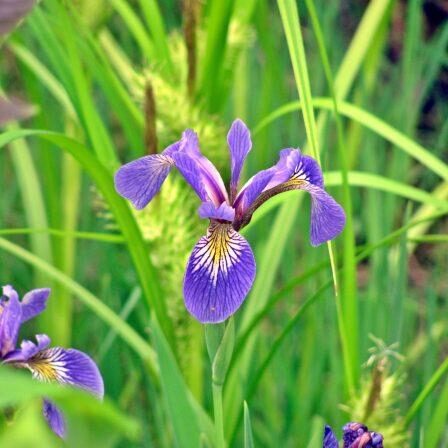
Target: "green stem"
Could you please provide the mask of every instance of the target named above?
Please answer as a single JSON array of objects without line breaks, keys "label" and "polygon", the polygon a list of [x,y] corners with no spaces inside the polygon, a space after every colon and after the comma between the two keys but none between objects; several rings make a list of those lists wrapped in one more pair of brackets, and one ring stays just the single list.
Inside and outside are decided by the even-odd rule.
[{"label": "green stem", "polygon": [[410,408],[405,418],[405,427],[409,426],[415,416],[422,406],[424,402],[442,378],[448,371],[448,356],[432,376],[428,382],[418,396]]},{"label": "green stem", "polygon": [[225,443],[224,433],[223,416],[222,393],[222,385],[217,384],[213,381],[212,387],[213,395],[214,415],[216,435],[216,448],[225,448],[226,444]]}]

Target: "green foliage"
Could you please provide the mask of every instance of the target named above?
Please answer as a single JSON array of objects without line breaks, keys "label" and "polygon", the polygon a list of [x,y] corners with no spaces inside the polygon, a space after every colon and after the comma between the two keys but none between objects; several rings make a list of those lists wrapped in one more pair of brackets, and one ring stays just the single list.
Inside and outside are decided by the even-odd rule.
[{"label": "green foliage", "polygon": [[[420,1],[371,0],[364,9],[363,2],[228,0],[161,2],[141,0],[47,1],[41,2],[4,44],[0,80],[3,90],[18,93],[36,106],[37,113],[20,129],[15,125],[0,132],[0,246],[1,284],[13,283],[20,292],[47,285],[53,289],[47,314],[24,334],[47,333],[58,343],[83,349],[97,359],[105,380],[107,398],[104,405],[78,391],[41,384],[23,375],[0,369],[1,446],[62,446],[43,421],[40,405],[42,395],[54,399],[69,416],[69,446],[141,447],[288,446],[320,447],[325,422],[337,430],[348,420],[360,420],[385,436],[385,447],[443,446],[447,412],[447,259],[448,167],[447,163],[448,105],[443,95],[448,25],[433,22]],[[275,197],[258,210],[244,233],[255,251],[258,272],[254,288],[231,324],[204,330],[185,310],[182,294],[184,267],[193,246],[208,225],[197,217],[198,200],[178,174],[171,174],[157,198],[141,212],[134,211],[114,191],[113,174],[118,165],[144,155],[152,148],[161,151],[190,127],[198,132],[202,150],[229,180],[229,164],[225,138],[229,123],[239,115],[252,127],[253,150],[249,157],[244,179],[276,162],[278,149],[298,145],[321,161],[327,187],[343,203],[349,219],[345,234],[326,250],[308,245],[309,208],[306,196],[294,191]],[[397,342],[401,358],[378,356],[367,366],[371,333],[386,352]],[[185,43],[187,9],[193,24],[194,45]],[[156,113],[148,114],[148,89],[152,92]],[[148,145],[151,124],[156,131]]]}]

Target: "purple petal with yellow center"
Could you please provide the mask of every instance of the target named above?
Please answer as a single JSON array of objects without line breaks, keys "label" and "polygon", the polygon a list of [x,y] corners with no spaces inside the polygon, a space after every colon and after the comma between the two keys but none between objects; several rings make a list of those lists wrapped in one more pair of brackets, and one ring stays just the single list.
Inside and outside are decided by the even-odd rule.
[{"label": "purple petal with yellow center", "polygon": [[192,186],[202,201],[212,201],[215,205],[219,205],[223,202],[229,201],[226,189],[221,177],[215,166],[200,152],[197,134],[188,128],[183,134],[180,144],[179,151],[172,155],[176,166],[188,183]]},{"label": "purple petal with yellow center", "polygon": [[196,245],[189,259],[184,280],[184,297],[187,310],[201,323],[217,323],[223,321],[236,312],[241,305],[252,286],[255,277],[256,267],[252,251],[247,241],[237,232],[233,229],[232,224],[212,222],[206,236],[202,237]]},{"label": "purple petal with yellow center", "polygon": [[36,289],[26,293],[21,302],[22,312],[22,317],[21,321],[22,323],[36,316],[45,310],[46,304],[48,298],[51,291],[49,288],[44,288],[40,289]]},{"label": "purple petal with yellow center", "polygon": [[338,441],[335,435],[330,426],[326,425],[324,431],[323,444],[323,448],[338,448]]},{"label": "purple petal with yellow center", "polygon": [[211,219],[222,220],[232,222],[235,216],[235,210],[225,202],[218,207],[217,207],[211,202],[203,202],[199,208],[198,213],[199,211],[199,216],[203,219],[207,219],[207,218]]},{"label": "purple petal with yellow center", "polygon": [[26,361],[26,365],[32,373],[33,377],[41,381],[55,381],[59,383],[72,385],[90,392],[100,398],[104,396],[104,384],[100,373],[95,363],[89,356],[84,353],[74,349],[64,349],[59,347],[55,347],[40,351],[35,355]]},{"label": "purple petal with yellow center", "polygon": [[231,174],[230,189],[232,197],[235,197],[242,169],[246,158],[252,146],[252,143],[249,130],[243,121],[237,118],[232,124],[227,136],[227,140],[230,152],[231,160]]},{"label": "purple petal with yellow center", "polygon": [[0,357],[3,357],[15,349],[17,338],[21,323],[22,311],[17,292],[10,286],[7,285],[3,287],[3,295],[0,299]]},{"label": "purple petal with yellow center", "polygon": [[40,352],[48,347],[50,343],[50,338],[46,335],[40,334],[36,336],[37,345],[31,341],[27,340],[22,341],[19,349],[14,350],[6,355],[4,358],[4,363],[26,363],[29,359],[33,357]]},{"label": "purple petal with yellow center", "polygon": [[66,424],[64,416],[61,410],[52,402],[48,400],[44,399],[43,404],[43,414],[53,432],[61,438],[65,438],[66,432]]}]

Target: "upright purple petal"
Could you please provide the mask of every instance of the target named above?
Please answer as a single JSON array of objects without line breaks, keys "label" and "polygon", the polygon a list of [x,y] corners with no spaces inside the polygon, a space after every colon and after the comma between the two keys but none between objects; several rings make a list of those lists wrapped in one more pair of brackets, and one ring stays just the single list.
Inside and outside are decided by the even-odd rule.
[{"label": "upright purple petal", "polygon": [[[31,341],[27,340],[22,341],[19,349],[14,350],[9,353],[4,357],[3,361],[6,363],[27,363],[29,359],[30,359],[40,352],[48,347],[50,343],[50,338],[46,335],[40,334],[36,336],[37,345]],[[24,365],[20,367],[28,367]]]},{"label": "upright purple petal", "polygon": [[171,157],[161,154],[156,154],[143,157],[122,166],[115,174],[115,188],[120,195],[132,202],[135,208],[139,210],[144,208],[153,198],[157,194],[168,175],[173,165]]},{"label": "upright purple petal", "polygon": [[[219,205],[223,202],[228,201],[228,195],[223,181],[215,166],[200,152],[197,134],[193,131],[188,129],[183,134],[180,144],[179,151],[172,155],[176,166],[187,181],[194,189],[202,201],[211,200],[215,205]],[[204,191],[206,197],[204,200]]]},{"label": "upright purple petal", "polygon": [[48,298],[51,291],[49,288],[44,288],[40,289],[36,289],[26,293],[21,302],[22,310],[22,323],[34,317],[44,311],[46,304]]},{"label": "upright purple petal", "polygon": [[222,220],[232,222],[235,216],[235,210],[230,206],[224,202],[217,208],[212,202],[205,202],[200,205],[199,211],[199,216],[203,219],[209,218],[210,219]]},{"label": "upright purple petal", "polygon": [[31,370],[33,377],[41,381],[55,381],[62,384],[68,384],[88,391],[100,398],[104,396],[104,387],[103,380],[96,364],[89,356],[82,352],[74,349],[65,349],[58,347],[42,350],[27,361],[27,367]]},{"label": "upright purple petal", "polygon": [[232,197],[235,198],[241,172],[247,155],[251,149],[252,143],[249,130],[243,121],[238,119],[233,122],[228,134],[227,140],[230,151],[231,161],[231,177],[230,188]]},{"label": "upright purple petal", "polygon": [[206,236],[202,237],[194,248],[187,265],[184,281],[184,297],[187,310],[202,323],[217,323],[225,320],[237,311],[251,288],[255,277],[256,266],[252,251],[247,241],[233,229],[231,224],[212,222]]},{"label": "upright purple petal", "polygon": [[323,444],[323,448],[338,448],[338,441],[335,435],[330,426],[326,425],[324,431]]},{"label": "upright purple petal", "polygon": [[43,414],[53,432],[61,438],[65,438],[66,432],[66,424],[64,416],[61,410],[52,402],[48,400],[44,399],[43,404]]},{"label": "upright purple petal", "polygon": [[19,330],[20,329],[22,312],[17,292],[10,286],[8,285],[3,287],[3,295],[0,299],[0,357],[3,357],[15,349]]}]

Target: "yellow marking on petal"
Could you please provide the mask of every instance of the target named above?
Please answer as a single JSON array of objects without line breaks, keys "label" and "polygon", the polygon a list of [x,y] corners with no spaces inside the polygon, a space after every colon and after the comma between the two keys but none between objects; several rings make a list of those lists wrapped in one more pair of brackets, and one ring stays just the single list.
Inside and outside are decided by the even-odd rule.
[{"label": "yellow marking on petal", "polygon": [[60,359],[61,351],[59,348],[50,348],[52,349],[47,349],[40,352],[26,362],[23,365],[31,371],[34,378],[44,382],[56,381],[60,383],[64,383],[68,380],[66,363]]},{"label": "yellow marking on petal", "polygon": [[242,238],[233,228],[231,224],[216,223],[212,223],[209,228],[206,236],[198,243],[199,249],[194,255],[194,272],[200,269],[205,269],[208,273],[214,285],[216,285],[218,278],[219,271],[226,275],[229,268],[239,260],[242,249],[240,245]]}]

